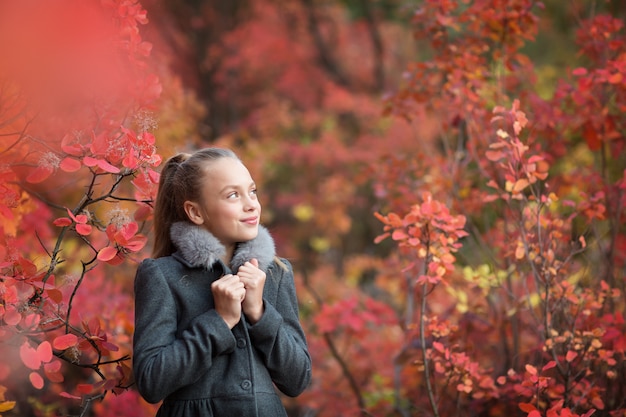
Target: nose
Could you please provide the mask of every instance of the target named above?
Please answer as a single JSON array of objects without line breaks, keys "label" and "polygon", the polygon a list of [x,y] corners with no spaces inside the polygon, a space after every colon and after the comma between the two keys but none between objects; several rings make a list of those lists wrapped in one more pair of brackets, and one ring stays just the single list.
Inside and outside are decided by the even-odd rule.
[{"label": "nose", "polygon": [[248,195],[245,200],[244,203],[244,210],[249,212],[250,211],[254,211],[258,209],[260,209],[260,204],[257,198],[252,196]]}]

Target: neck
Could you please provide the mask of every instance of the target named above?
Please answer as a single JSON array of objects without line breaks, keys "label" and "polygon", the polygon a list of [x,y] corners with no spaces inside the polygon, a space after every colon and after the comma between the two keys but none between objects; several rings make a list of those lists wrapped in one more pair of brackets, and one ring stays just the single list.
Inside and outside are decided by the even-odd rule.
[{"label": "neck", "polygon": [[226,265],[230,265],[234,252],[235,248],[235,244],[229,244],[231,245],[226,245],[224,246],[225,252],[221,259]]}]

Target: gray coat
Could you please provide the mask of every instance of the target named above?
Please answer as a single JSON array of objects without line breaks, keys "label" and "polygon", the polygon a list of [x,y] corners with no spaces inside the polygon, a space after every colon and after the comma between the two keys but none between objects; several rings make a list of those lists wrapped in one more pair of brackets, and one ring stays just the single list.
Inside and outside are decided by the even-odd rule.
[{"label": "gray coat", "polygon": [[[265,228],[260,227],[257,238],[238,245],[230,265],[225,265],[220,259],[225,249],[216,238],[205,230],[187,223],[176,223],[170,232],[178,251],[171,256],[144,260],[138,268],[135,280],[135,323],[133,368],[138,390],[147,401],[154,403],[164,400],[157,415],[165,417],[251,416],[266,417],[287,416],[275,387],[288,396],[297,396],[307,387],[311,378],[311,361],[303,331],[299,322],[298,308],[292,270],[288,261],[281,258],[282,266],[275,261],[274,242]],[[240,265],[255,257],[267,275],[264,290],[264,315],[255,325],[248,324],[244,318],[231,330],[216,312],[210,287],[212,282],[225,274],[236,273]]]}]

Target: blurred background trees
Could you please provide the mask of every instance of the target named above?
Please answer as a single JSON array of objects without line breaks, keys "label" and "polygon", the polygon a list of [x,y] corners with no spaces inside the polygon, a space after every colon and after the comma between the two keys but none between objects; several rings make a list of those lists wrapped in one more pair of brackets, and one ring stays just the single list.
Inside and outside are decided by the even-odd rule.
[{"label": "blurred background trees", "polygon": [[2,324],[0,412],[4,415],[151,415],[155,409],[137,398],[128,369],[132,331],[132,282],[136,263],[150,251],[150,212],[161,159],[183,150],[212,145],[232,147],[242,157],[259,183],[265,222],[274,235],[280,253],[294,262],[302,315],[315,365],[313,386],[298,399],[285,399],[291,415],[450,416],[624,416],[626,392],[624,298],[626,160],[623,153],[626,116],[626,9],[622,1],[428,0],[413,3],[394,0],[269,0],[247,1],[95,0],[87,2],[66,1],[44,8],[35,0],[18,7],[2,6],[0,84],[2,275],[0,286]]}]

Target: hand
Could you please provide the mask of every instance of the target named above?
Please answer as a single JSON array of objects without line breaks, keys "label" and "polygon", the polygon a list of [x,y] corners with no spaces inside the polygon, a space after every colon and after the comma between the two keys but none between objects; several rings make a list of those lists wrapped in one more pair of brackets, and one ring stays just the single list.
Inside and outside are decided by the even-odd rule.
[{"label": "hand", "polygon": [[260,320],[264,312],[263,297],[263,291],[266,278],[266,274],[259,268],[257,259],[252,259],[239,268],[237,274],[244,285],[246,293],[245,298],[242,304],[243,311],[249,321],[253,324]]},{"label": "hand", "polygon": [[213,294],[215,309],[224,320],[231,330],[241,320],[242,302],[246,296],[246,290],[242,281],[237,275],[227,274],[212,283],[211,288]]}]

